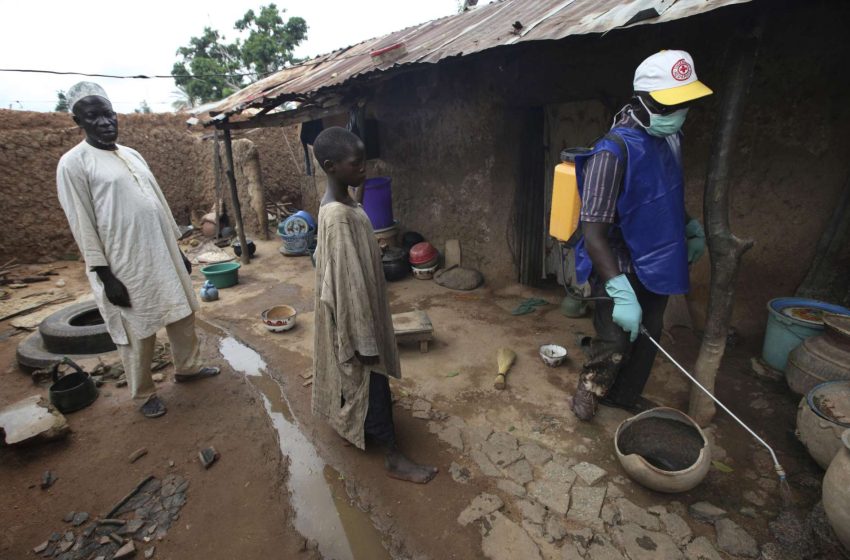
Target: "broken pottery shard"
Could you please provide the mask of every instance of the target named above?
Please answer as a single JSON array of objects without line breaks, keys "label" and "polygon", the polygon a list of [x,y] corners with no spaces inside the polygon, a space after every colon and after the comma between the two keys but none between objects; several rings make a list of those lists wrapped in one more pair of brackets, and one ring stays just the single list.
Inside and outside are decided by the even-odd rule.
[{"label": "broken pottery shard", "polygon": [[546,520],[544,528],[545,528],[545,536],[552,539],[552,540],[559,541],[565,537],[567,533],[566,528],[562,519],[560,516],[549,515]]},{"label": "broken pottery shard", "polygon": [[151,559],[154,556],[155,552],[155,547],[150,547],[144,551],[144,558],[147,560]]},{"label": "broken pottery shard", "polygon": [[621,543],[628,557],[632,560],[678,560],[683,559],[683,555],[673,541],[665,534],[646,530],[638,525],[632,523],[628,523],[619,530]]},{"label": "broken pottery shard", "polygon": [[64,516],[63,521],[67,523],[70,523],[73,519],[77,512],[71,511]]},{"label": "broken pottery shard", "polygon": [[466,446],[472,449],[476,449],[480,448],[481,444],[486,441],[493,432],[492,428],[488,425],[468,425],[462,430],[466,445]]},{"label": "broken pottery shard", "polygon": [[573,470],[587,485],[591,486],[604,477],[608,473],[605,470],[593,464],[586,462],[582,462],[572,467]]},{"label": "broken pottery shard", "polygon": [[503,469],[505,475],[518,484],[523,485],[533,480],[532,469],[531,465],[526,459],[522,459],[514,463]]},{"label": "broken pottery shard", "polygon": [[213,447],[209,447],[204,449],[199,452],[199,456],[201,463],[206,470],[220,457],[216,451]]},{"label": "broken pottery shard", "polygon": [[567,492],[576,479],[576,473],[572,470],[569,460],[557,454],[553,459],[545,464],[542,469],[542,478],[546,480],[564,485]]},{"label": "broken pottery shard", "polygon": [[482,493],[474,499],[468,507],[462,511],[457,520],[461,525],[465,526],[474,521],[503,507],[503,502],[498,496],[487,493]]},{"label": "broken pottery shard", "polygon": [[439,438],[458,450],[463,451],[464,447],[460,429],[456,426],[449,426],[441,430],[437,434]]},{"label": "broken pottery shard", "polygon": [[661,526],[658,517],[654,516],[627,499],[623,498],[619,498],[614,502],[619,511],[622,523],[632,523],[649,530],[654,531],[660,530]]},{"label": "broken pottery shard", "polygon": [[146,447],[142,447],[137,449],[130,454],[128,458],[129,462],[132,463],[136,462],[137,460],[146,455],[148,451]]},{"label": "broken pottery shard", "polygon": [[519,500],[516,504],[523,518],[535,524],[543,524],[545,519],[546,512],[544,507],[538,503],[533,502],[526,500]]},{"label": "broken pottery shard", "polygon": [[40,486],[42,490],[50,488],[54,484],[57,479],[51,471],[47,469],[43,474]]},{"label": "broken pottery shard", "polygon": [[79,526],[86,522],[89,518],[89,514],[85,512],[78,512],[72,516],[71,523],[74,526]]},{"label": "broken pottery shard", "polygon": [[582,523],[589,523],[599,518],[600,513],[605,496],[606,488],[600,488],[580,487],[576,486],[572,488],[570,508],[567,517],[572,520]]},{"label": "broken pottery shard", "polygon": [[128,558],[135,554],[135,548],[134,541],[130,540],[115,552],[114,557],[113,555],[114,560],[118,560],[124,558]]},{"label": "broken pottery shard", "polygon": [[497,477],[501,474],[498,468],[494,465],[483,451],[477,449],[470,452],[470,455],[484,475],[489,476]]},{"label": "broken pottery shard", "polygon": [[33,553],[38,554],[44,552],[47,548],[49,544],[49,541],[44,541],[44,542],[37,546],[32,549]]},{"label": "broken pottery shard", "polygon": [[565,516],[569,508],[570,501],[569,486],[546,480],[529,482],[528,493],[539,502],[553,511]]},{"label": "broken pottery shard", "polygon": [[0,436],[5,435],[5,444],[10,445],[25,442],[48,441],[66,436],[70,429],[64,416],[40,396],[36,395],[16,402],[0,410]]},{"label": "broken pottery shard", "polygon": [[466,467],[463,467],[456,462],[452,462],[449,469],[449,471],[454,481],[465,484],[469,481],[471,475],[469,471]]},{"label": "broken pottery shard", "polygon": [[486,441],[481,445],[482,450],[495,465],[503,468],[513,463],[522,458],[522,455],[516,447],[511,447],[506,445],[492,442],[492,435],[490,440]]},{"label": "broken pottery shard", "polygon": [[759,555],[759,551],[757,543],[754,538],[741,527],[731,520],[727,519],[720,519],[715,522],[715,527],[717,534],[717,544],[720,549],[732,555],[751,557],[755,558]]},{"label": "broken pottery shard", "polygon": [[679,546],[683,546],[689,542],[692,536],[692,532],[686,521],[680,515],[673,513],[663,513],[660,518],[666,532]]},{"label": "broken pottery shard", "polygon": [[611,542],[601,537],[598,542],[594,541],[587,550],[587,556],[588,560],[622,560],[625,558],[615,546]]},{"label": "broken pottery shard", "polygon": [[539,466],[543,465],[552,458],[552,453],[546,449],[534,443],[520,445],[519,450],[523,455],[532,465]]},{"label": "broken pottery shard", "polygon": [[727,512],[724,510],[719,508],[708,502],[702,501],[690,505],[688,509],[691,516],[700,521],[712,523],[726,516]]},{"label": "broken pottery shard", "polygon": [[708,539],[704,535],[696,538],[688,544],[685,550],[685,555],[687,560],[722,560],[720,555]]},{"label": "broken pottery shard", "polygon": [[520,497],[524,497],[527,493],[526,489],[522,486],[511,480],[501,479],[497,481],[497,488],[505,492],[514,496]]},{"label": "broken pottery shard", "polygon": [[492,560],[542,560],[539,548],[525,530],[515,523],[496,511],[492,516],[490,529],[482,540],[482,550],[485,556]]}]

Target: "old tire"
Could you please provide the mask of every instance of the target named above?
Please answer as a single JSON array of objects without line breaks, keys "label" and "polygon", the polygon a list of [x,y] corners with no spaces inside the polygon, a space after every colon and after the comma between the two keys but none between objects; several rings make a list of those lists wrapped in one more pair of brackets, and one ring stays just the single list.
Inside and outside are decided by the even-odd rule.
[{"label": "old tire", "polygon": [[97,354],[114,351],[116,347],[109,334],[96,304],[92,301],[69,305],[44,319],[39,327],[39,332],[43,340],[43,346],[49,352],[56,354]]},{"label": "old tire", "polygon": [[66,357],[76,361],[91,357],[91,355],[81,354],[58,354],[50,352],[45,349],[40,333],[37,331],[28,336],[18,344],[16,352],[17,361],[21,367],[28,371],[49,368],[56,363]]}]

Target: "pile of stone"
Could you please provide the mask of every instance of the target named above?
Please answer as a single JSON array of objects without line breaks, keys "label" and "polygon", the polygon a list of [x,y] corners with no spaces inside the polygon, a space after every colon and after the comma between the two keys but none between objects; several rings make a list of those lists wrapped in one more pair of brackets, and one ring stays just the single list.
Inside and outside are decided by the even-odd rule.
[{"label": "pile of stone", "polygon": [[[494,560],[523,558],[529,560],[547,559],[636,560],[721,560],[720,550],[736,557],[758,557],[759,549],[755,540],[723,511],[708,504],[685,505],[672,500],[665,505],[642,507],[629,500],[622,490],[630,484],[623,476],[610,476],[606,470],[594,464],[555,453],[533,441],[521,440],[508,432],[499,432],[486,425],[470,425],[460,418],[449,415],[439,422],[434,411],[419,404],[414,409],[431,419],[428,429],[460,453],[449,469],[456,482],[465,483],[478,476],[490,479],[494,488],[477,496],[456,520],[463,526],[475,524],[482,532],[482,548],[485,555]],[[717,537],[716,542],[704,536],[696,536],[691,526],[702,522],[714,525]]]},{"label": "pile of stone", "polygon": [[84,512],[69,512],[63,520],[71,526],[64,531],[52,533],[48,539],[33,549],[35,554],[45,558],[54,558],[58,560],[117,560],[134,556],[137,550],[143,550],[144,559],[151,559],[155,553],[154,542],[163,539],[169,529],[179,518],[179,513],[186,501],[189,481],[178,475],[171,474],[161,480],[152,476],[145,479],[107,514],[101,518],[91,520],[89,514]]}]

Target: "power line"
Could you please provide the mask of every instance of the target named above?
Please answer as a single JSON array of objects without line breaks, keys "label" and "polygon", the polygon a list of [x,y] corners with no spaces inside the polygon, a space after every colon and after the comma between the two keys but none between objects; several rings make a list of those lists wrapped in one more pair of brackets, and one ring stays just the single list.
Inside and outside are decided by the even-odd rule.
[{"label": "power line", "polygon": [[260,73],[239,73],[221,74],[199,75],[146,75],[142,74],[134,75],[117,75],[63,71],[28,69],[10,69],[0,68],[0,72],[36,73],[58,75],[76,75],[88,77],[114,78],[117,79],[164,79],[187,78],[194,79],[217,78],[244,77],[264,77],[272,74],[276,72]]}]

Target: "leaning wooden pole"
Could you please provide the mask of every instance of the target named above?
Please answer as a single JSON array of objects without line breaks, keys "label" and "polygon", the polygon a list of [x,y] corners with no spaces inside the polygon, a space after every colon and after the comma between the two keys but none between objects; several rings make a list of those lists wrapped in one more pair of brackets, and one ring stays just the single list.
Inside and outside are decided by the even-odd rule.
[{"label": "leaning wooden pole", "polygon": [[226,160],[227,160],[227,169],[226,173],[229,181],[231,196],[231,203],[235,219],[238,238],[242,249],[241,254],[241,262],[244,264],[250,264],[250,256],[246,239],[243,223],[235,176],[235,169],[233,155],[231,133],[226,121],[222,125],[223,130]]},{"label": "leaning wooden pole", "polygon": [[[731,161],[747,93],[751,80],[756,53],[757,36],[734,38],[729,48],[730,62],[723,87],[723,93],[705,187],[704,200],[704,212],[711,265],[710,293],[704,333],[694,372],[697,380],[714,394],[716,376],[725,351],[727,336],[733,308],[736,281],[742,256],[753,244],[753,240],[737,238],[731,231],[729,224],[729,205]],[[694,385],[690,394],[689,415],[703,427],[712,421],[716,411],[714,402]]]}]

